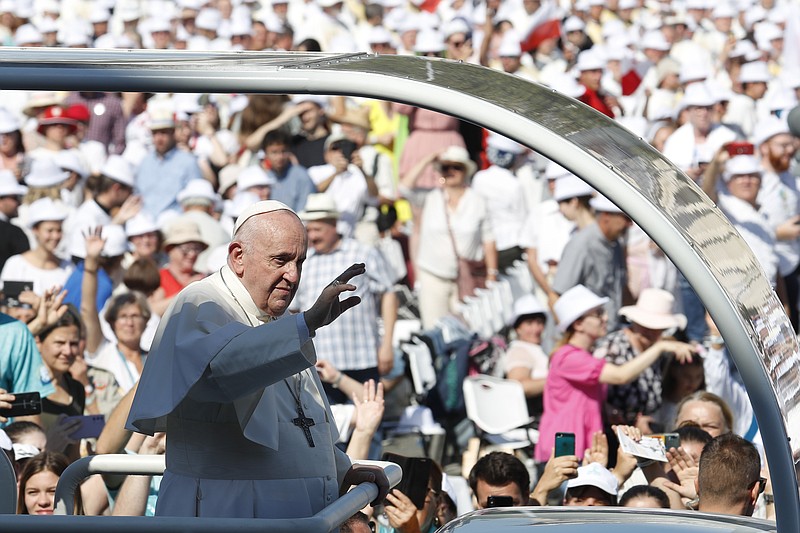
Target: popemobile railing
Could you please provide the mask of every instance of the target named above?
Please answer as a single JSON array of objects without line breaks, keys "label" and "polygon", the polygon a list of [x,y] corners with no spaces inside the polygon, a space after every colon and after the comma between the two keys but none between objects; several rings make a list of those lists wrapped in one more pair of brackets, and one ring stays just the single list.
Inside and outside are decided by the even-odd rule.
[{"label": "popemobile railing", "polygon": [[[338,526],[377,497],[379,488],[373,483],[362,483],[312,517],[297,519],[254,519],[210,518],[77,516],[70,515],[74,505],[74,494],[84,479],[92,474],[162,475],[165,468],[164,456],[141,456],[108,454],[83,458],[71,464],[60,477],[55,496],[55,514],[46,519],[14,514],[16,505],[16,482],[13,469],[7,459],[0,459],[0,530],[4,533],[49,533],[55,531],[62,533],[87,533],[112,531],[116,533],[171,533],[178,532],[217,533],[224,531],[275,533],[282,532],[326,532],[338,530]],[[372,461],[358,461],[355,463],[377,465],[383,467],[392,488],[398,484],[402,476],[401,468],[395,463]]]}]

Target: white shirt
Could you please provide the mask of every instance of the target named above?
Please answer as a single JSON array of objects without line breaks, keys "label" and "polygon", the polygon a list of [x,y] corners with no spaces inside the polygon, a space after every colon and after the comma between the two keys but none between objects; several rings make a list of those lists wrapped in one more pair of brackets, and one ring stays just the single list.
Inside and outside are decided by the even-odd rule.
[{"label": "white shirt", "polygon": [[698,144],[695,139],[694,128],[691,123],[687,122],[668,137],[665,142],[663,154],[682,170],[698,167],[698,157],[700,153],[714,155],[721,146],[736,139],[736,133],[727,127],[720,125],[713,125],[706,138],[706,143]]},{"label": "white shirt", "polygon": [[530,214],[521,233],[521,247],[535,249],[540,268],[546,273],[550,270],[550,262],[557,263],[560,259],[564,248],[575,228],[574,224],[563,216],[556,201],[551,198],[542,202],[537,209]]},{"label": "white shirt", "polygon": [[[333,197],[340,215],[337,225],[337,229],[340,234],[346,237],[352,236],[355,225],[360,219],[363,214],[368,193],[366,180],[362,172],[357,166],[350,164],[346,170],[335,177],[324,193]],[[317,186],[335,173],[335,167],[329,164],[308,167],[308,173],[313,183]]]},{"label": "white shirt", "polygon": [[758,260],[771,284],[775,287],[778,268],[778,259],[775,249],[774,231],[765,217],[748,203],[733,196],[727,192],[723,192],[718,195],[718,205],[752,250]]},{"label": "white shirt", "polygon": [[506,169],[493,165],[487,169],[476,173],[473,177],[471,185],[472,189],[482,196],[486,202],[492,224],[494,238],[498,251],[512,248],[520,245],[520,235],[527,216],[527,209],[524,191],[520,182],[513,173]]},{"label": "white shirt", "polygon": [[[778,174],[771,172],[765,172],[762,176],[761,187],[757,199],[759,206],[759,211],[765,218],[774,231],[781,224],[800,213],[800,196],[795,177],[789,172]],[[782,276],[786,276],[792,273],[800,262],[800,239],[786,240],[776,240],[775,248],[779,261],[779,271]]]},{"label": "white shirt", "polygon": [[44,291],[56,285],[63,286],[66,281],[72,272],[74,267],[69,261],[62,260],[57,268],[53,269],[43,269],[33,265],[23,258],[22,254],[18,254],[10,257],[6,261],[0,274],[0,281],[29,281],[33,282],[33,292],[40,296],[44,294]]}]

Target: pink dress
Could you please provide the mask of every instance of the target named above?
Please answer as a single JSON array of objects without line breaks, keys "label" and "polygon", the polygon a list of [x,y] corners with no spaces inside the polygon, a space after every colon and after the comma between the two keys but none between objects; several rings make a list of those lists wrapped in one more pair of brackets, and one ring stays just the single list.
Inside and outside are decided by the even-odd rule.
[{"label": "pink dress", "polygon": [[[399,172],[401,177],[411,170],[418,161],[429,154],[440,151],[451,146],[466,147],[463,138],[459,132],[459,122],[456,118],[425,109],[403,104],[392,104],[395,112],[409,116],[409,130],[410,134],[403,147],[399,163]],[[432,189],[438,186],[437,178],[431,164],[422,171],[417,180],[416,187],[424,189]]]},{"label": "pink dress", "polygon": [[603,429],[601,409],[606,397],[606,386],[598,381],[606,360],[596,359],[586,350],[567,344],[556,350],[551,357],[549,369],[543,395],[544,409],[539,428],[539,439],[535,449],[535,461],[543,463],[548,461],[554,444],[556,432],[569,432],[575,434],[575,454],[582,459],[585,450],[590,447],[593,432]]}]

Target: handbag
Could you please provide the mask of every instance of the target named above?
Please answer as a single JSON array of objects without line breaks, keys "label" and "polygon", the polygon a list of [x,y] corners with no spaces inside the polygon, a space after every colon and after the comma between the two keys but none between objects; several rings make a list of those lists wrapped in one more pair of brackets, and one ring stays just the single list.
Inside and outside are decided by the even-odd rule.
[{"label": "handbag", "polygon": [[458,266],[456,284],[457,282],[458,295],[460,300],[473,295],[476,288],[485,288],[486,284],[487,270],[486,265],[484,260],[472,260],[461,257],[458,253],[455,239],[450,222],[446,197],[445,198],[445,217],[449,235]]}]

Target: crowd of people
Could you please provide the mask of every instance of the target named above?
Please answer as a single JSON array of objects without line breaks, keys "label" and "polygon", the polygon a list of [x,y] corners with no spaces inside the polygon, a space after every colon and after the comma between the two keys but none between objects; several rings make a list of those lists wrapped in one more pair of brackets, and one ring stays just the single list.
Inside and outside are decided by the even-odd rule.
[{"label": "crowd of people", "polygon": [[[406,365],[394,334],[399,320],[418,319],[421,333],[458,314],[464,298],[519,264],[527,264],[535,290],[517,299],[505,333],[509,342],[494,371],[521,383],[539,430],[539,442],[520,456],[490,452],[464,473],[475,506],[510,505],[638,505],[773,516],[773,501],[757,423],[723,339],[685,278],[622,210],[567,170],[507,138],[434,111],[386,101],[320,96],[4,91],[0,109],[0,408],[8,407],[14,392],[40,392],[43,413],[8,421],[0,442],[19,468],[19,514],[52,514],[54,486],[69,461],[94,453],[173,453],[158,514],[235,515],[258,499],[257,516],[302,516],[337,498],[339,487],[373,475],[350,467],[339,446],[353,459],[379,458],[385,393],[399,406],[409,403]],[[798,127],[787,119],[800,98],[800,7],[795,0],[677,1],[641,0],[304,0],[150,0],[114,2],[13,0],[0,2],[0,36],[5,46],[398,53],[478,64],[548,86],[616,120],[658,149],[713,199],[751,247],[796,328],[800,317],[800,173]],[[434,464],[421,509],[396,488],[375,517],[382,531],[430,532],[466,508],[456,480]],[[93,476],[82,485],[75,512],[91,514],[154,514],[161,478]],[[631,437],[675,431],[681,445],[667,451],[667,463],[643,461],[616,448],[617,430]],[[338,444],[329,404],[354,404],[351,436]],[[104,415],[105,428],[90,439],[73,438],[81,415]],[[219,468],[237,479],[259,479],[254,493],[231,492],[220,483]],[[575,453],[556,456],[554,438],[564,432],[575,434]],[[280,497],[319,490],[320,498],[286,506]],[[213,454],[225,464],[192,464],[184,454]],[[369,516],[355,515],[342,529],[368,527]],[[200,482],[215,501],[199,506]],[[298,450],[289,462],[278,444]]]}]

